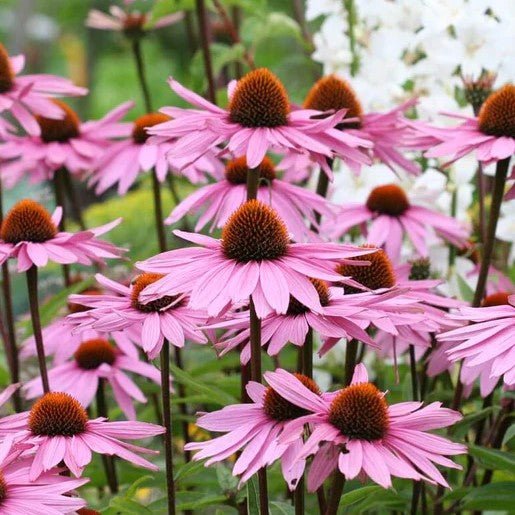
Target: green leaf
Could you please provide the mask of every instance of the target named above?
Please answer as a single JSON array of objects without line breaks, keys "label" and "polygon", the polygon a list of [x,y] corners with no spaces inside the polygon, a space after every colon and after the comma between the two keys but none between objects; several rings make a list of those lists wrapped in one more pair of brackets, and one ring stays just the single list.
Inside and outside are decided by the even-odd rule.
[{"label": "green leaf", "polygon": [[468,431],[471,426],[480,421],[486,418],[492,414],[496,414],[499,410],[499,406],[492,406],[465,416],[458,422],[452,426],[452,434],[456,436],[462,436]]},{"label": "green leaf", "polygon": [[342,495],[340,502],[340,506],[348,506],[360,501],[372,494],[382,490],[382,488],[377,486],[369,486],[367,487],[359,488]]},{"label": "green leaf", "polygon": [[153,513],[151,510],[135,501],[124,497],[116,497],[111,500],[109,504],[109,508],[102,513],[110,515],[116,515],[122,513],[125,515],[144,515]]},{"label": "green leaf", "polygon": [[471,455],[477,459],[482,466],[488,469],[499,470],[506,470],[511,472],[515,472],[515,456],[510,453],[478,446],[473,445],[469,445],[469,451]]},{"label": "green leaf", "polygon": [[258,479],[256,474],[248,480],[247,485],[247,507],[248,515],[260,515],[259,498]]},{"label": "green leaf", "polygon": [[189,374],[172,364],[171,363],[170,367],[175,380],[191,388],[197,392],[208,394],[210,397],[211,402],[223,406],[230,404],[234,404],[238,402],[236,398],[226,393],[222,390],[213,386],[209,386],[204,382],[198,381]]},{"label": "green leaf", "polygon": [[272,515],[293,515],[295,514],[295,510],[294,506],[291,505],[291,503],[281,502],[272,502],[270,503],[271,511]]},{"label": "green leaf", "polygon": [[462,509],[467,510],[477,510],[500,511],[511,513],[515,513],[515,490],[514,483],[509,481],[488,484],[474,489],[464,497]]},{"label": "green leaf", "polygon": [[462,277],[457,273],[456,272],[456,277],[458,286],[462,299],[468,302],[472,302],[472,301],[474,297],[474,292],[472,289]]},{"label": "green leaf", "polygon": [[174,477],[174,481],[178,481],[187,477],[194,475],[204,468],[204,461],[191,461],[184,464],[179,467],[176,467]]},{"label": "green leaf", "polygon": [[137,492],[137,491],[141,486],[143,484],[147,482],[155,480],[154,476],[150,475],[146,475],[141,477],[137,480],[131,485],[129,487],[125,493],[125,497],[129,499],[130,499],[134,498]]},{"label": "green leaf", "polygon": [[227,498],[222,495],[212,495],[212,494],[197,499],[192,501],[181,502],[176,505],[177,510],[195,510],[207,506],[218,504],[223,504],[227,502]]},{"label": "green leaf", "polygon": [[216,466],[216,471],[217,479],[221,489],[225,493],[231,493],[237,490],[238,483],[239,481],[237,477],[233,476],[230,470],[226,467],[222,465]]},{"label": "green leaf", "polygon": [[362,513],[373,508],[379,508],[404,509],[406,505],[406,500],[392,490],[388,490],[378,487],[364,487],[367,488],[375,488],[376,492],[369,492],[367,496],[360,503],[356,509],[358,513]]}]

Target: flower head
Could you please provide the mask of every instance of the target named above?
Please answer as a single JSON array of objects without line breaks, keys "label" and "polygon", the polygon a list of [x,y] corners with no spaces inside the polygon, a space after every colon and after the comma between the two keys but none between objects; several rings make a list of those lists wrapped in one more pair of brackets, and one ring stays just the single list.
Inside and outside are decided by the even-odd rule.
[{"label": "flower head", "polygon": [[193,310],[187,306],[187,298],[183,293],[158,298],[150,302],[144,303],[141,298],[141,291],[163,278],[162,274],[144,273],[136,277],[129,287],[97,274],[96,278],[106,292],[99,295],[70,295],[70,301],[86,306],[91,309],[69,315],[68,323],[79,325],[75,332],[94,330],[120,333],[133,343],[141,346],[151,359],[158,355],[165,340],[178,347],[183,347],[186,339],[199,343],[207,343],[206,339],[198,327],[204,324],[207,317],[201,312]]},{"label": "flower head", "polygon": [[19,272],[27,271],[32,266],[45,267],[49,260],[62,264],[78,263],[88,265],[94,262],[103,262],[104,258],[118,258],[124,250],[96,238],[119,225],[121,218],[101,227],[75,233],[59,232],[58,227],[62,214],[62,210],[59,206],[51,216],[42,205],[30,199],[26,199],[17,203],[7,214],[0,229],[0,261],[4,262],[9,258],[17,258]]},{"label": "flower head", "polygon": [[336,260],[372,253],[374,249],[359,249],[351,245],[291,243],[286,226],[273,209],[258,200],[251,200],[239,207],[228,220],[223,229],[221,241],[205,236],[174,231],[178,235],[203,247],[181,249],[160,254],[143,262],[137,263],[138,268],[147,272],[167,274],[163,278],[143,290],[141,296],[144,302],[152,301],[164,296],[187,292],[190,296],[189,305],[195,309],[207,309],[209,315],[216,315],[232,305],[247,301],[251,294],[259,317],[264,317],[272,311],[286,314],[291,296],[315,311],[320,311],[321,307],[318,294],[309,277],[331,281],[342,279],[333,270]]},{"label": "flower head", "polygon": [[[144,403],[148,400],[143,393],[126,372],[131,372],[149,379],[156,383],[160,382],[160,371],[152,365],[144,362],[136,357],[125,355],[105,338],[99,337],[85,340],[75,350],[72,360],[51,368],[48,372],[49,383],[54,391],[65,391],[78,400],[85,407],[89,407],[97,392],[100,381],[104,380],[111,385],[116,403],[130,420],[135,420],[136,416],[133,400]],[[33,399],[43,394],[42,379],[38,377],[24,385],[25,394],[28,399]]]},{"label": "flower head", "polygon": [[357,168],[370,160],[361,150],[372,145],[369,141],[333,128],[344,118],[345,110],[334,113],[322,119],[316,117],[324,113],[310,109],[292,110],[286,90],[278,78],[267,69],[262,68],[251,71],[240,80],[229,85],[229,104],[227,109],[220,108],[180,85],[177,81],[170,79],[170,86],[177,94],[197,108],[191,110],[171,107],[163,108],[162,112],[172,117],[171,121],[153,127],[148,131],[156,137],[156,141],[166,141],[173,139],[172,151],[177,158],[187,157],[191,163],[220,144],[235,156],[245,156],[249,167],[256,168],[263,160],[268,150],[291,151],[311,154],[321,160],[338,155]]},{"label": "flower head", "polygon": [[[269,158],[265,158],[256,169],[260,179],[257,195],[258,200],[275,208],[296,241],[315,238],[314,233],[307,226],[307,220],[314,227],[318,228],[316,213],[331,216],[333,212],[325,199],[310,191],[282,180],[277,177],[275,166]],[[244,156],[227,162],[225,169],[224,178],[215,183],[200,188],[185,199],[173,209],[165,223],[173,224],[189,213],[201,211],[202,213],[195,227],[195,231],[200,231],[212,219],[212,229],[223,227],[229,219],[230,214],[246,201],[246,180],[249,169]]]},{"label": "flower head", "polygon": [[466,453],[466,446],[453,443],[443,437],[427,433],[427,431],[452,425],[462,418],[459,413],[443,407],[436,402],[424,407],[418,402],[410,402],[388,405],[385,394],[368,381],[368,376],[364,365],[357,365],[351,385],[333,393],[320,397],[314,395],[290,374],[280,369],[265,374],[266,380],[279,395],[290,402],[306,410],[311,414],[288,423],[279,437],[279,443],[287,444],[294,438],[307,422],[312,426],[312,433],[295,459],[302,460],[314,455],[308,479],[308,490],[315,491],[336,467],[349,480],[363,473],[384,488],[392,487],[391,476],[421,480],[448,486],[445,479],[436,467],[434,463],[453,468],[461,468],[445,456]]},{"label": "flower head", "polygon": [[2,175],[8,187],[12,187],[26,175],[31,182],[40,182],[52,178],[56,170],[64,168],[74,175],[82,177],[93,169],[95,164],[111,145],[116,145],[113,140],[130,134],[131,125],[120,121],[132,106],[133,102],[127,102],[112,110],[99,120],[85,122],[81,122],[77,114],[66,103],[56,100],[51,100],[65,113],[62,119],[55,119],[44,116],[36,116],[40,132],[40,136],[19,136],[11,135],[6,138],[4,143],[0,144],[0,148],[7,161],[2,168]]},{"label": "flower head", "polygon": [[30,481],[37,480],[42,474],[56,466],[62,461],[76,478],[81,476],[84,468],[92,460],[92,451],[100,454],[115,455],[127,461],[151,470],[157,470],[156,466],[141,457],[136,453],[156,453],[147,449],[130,444],[123,441],[155,436],[164,432],[164,428],[153,424],[133,421],[109,422],[102,418],[90,420],[86,411],[79,401],[67,393],[51,392],[44,395],[33,405],[30,411],[6,417],[2,421],[2,433],[11,435],[15,443],[31,445],[34,456],[29,474]]},{"label": "flower head", "polygon": [[44,74],[38,75],[19,75],[25,65],[25,57],[21,55],[10,57],[4,46],[0,42],[0,113],[9,112],[22,126],[29,134],[40,135],[40,128],[35,118],[36,115],[57,119],[62,118],[65,114],[59,105],[52,102],[51,98],[58,96],[79,96],[87,94],[87,89],[75,86],[68,80],[57,76]]}]

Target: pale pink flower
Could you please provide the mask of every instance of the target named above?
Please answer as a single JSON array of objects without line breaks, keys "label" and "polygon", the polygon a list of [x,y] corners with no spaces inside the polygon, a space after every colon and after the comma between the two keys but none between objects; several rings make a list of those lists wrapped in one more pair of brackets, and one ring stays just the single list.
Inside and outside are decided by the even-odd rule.
[{"label": "pale pink flower", "polygon": [[170,118],[160,113],[149,113],[138,118],[130,126],[129,138],[112,144],[96,162],[88,184],[95,187],[95,193],[101,194],[114,185],[118,183],[118,195],[124,195],[135,182],[140,175],[155,169],[158,179],[162,183],[169,173],[184,176],[192,183],[204,182],[209,175],[217,179],[222,176],[223,166],[220,160],[216,158],[213,152],[207,152],[193,164],[188,164],[186,158],[176,158],[171,151],[172,142],[153,142],[148,140],[147,129]]},{"label": "pale pink flower", "polygon": [[449,114],[449,116],[463,120],[461,124],[455,127],[434,127],[422,122],[416,122],[412,124],[415,133],[413,146],[423,149],[429,148],[425,155],[429,157],[438,157],[449,156],[453,162],[470,153],[475,152],[476,159],[486,164],[509,158],[515,153],[515,134],[513,128],[515,97],[515,85],[507,84],[489,96],[483,105],[477,117],[473,117],[455,114]]},{"label": "pale pink flower", "polygon": [[158,355],[166,338],[175,347],[183,347],[186,339],[202,344],[208,341],[198,328],[205,323],[207,316],[202,312],[194,310],[187,306],[188,298],[183,294],[166,296],[144,305],[140,296],[142,290],[161,279],[161,275],[144,273],[136,277],[129,288],[98,273],[95,277],[106,292],[99,295],[70,295],[70,301],[92,308],[69,316],[67,322],[78,325],[76,332],[91,329],[106,332],[122,332],[134,343],[141,346],[152,360]]},{"label": "pale pink flower", "polygon": [[366,236],[367,241],[372,244],[384,247],[387,252],[395,261],[399,259],[404,238],[409,239],[418,255],[424,257],[428,256],[428,239],[434,233],[459,248],[465,247],[470,231],[460,222],[453,218],[422,206],[413,204],[401,187],[395,184],[387,184],[373,188],[365,203],[347,204],[341,206],[332,220],[328,220],[323,230],[333,238],[338,238],[344,235],[353,227],[359,227]]},{"label": "pale pink flower", "polygon": [[109,422],[104,418],[89,419],[86,411],[78,401],[67,393],[51,392],[41,397],[32,407],[30,411],[4,417],[0,429],[2,433],[11,436],[15,444],[26,444],[33,447],[28,451],[34,454],[29,476],[31,481],[35,480],[45,472],[63,462],[73,475],[77,477],[81,476],[84,468],[92,461],[92,452],[108,455],[114,455],[141,467],[155,471],[159,468],[140,456],[139,453],[158,454],[157,452],[122,441],[152,437],[164,433],[165,429],[158,425],[134,421],[123,421]]},{"label": "pale pink flower", "polygon": [[309,277],[331,281],[343,281],[343,277],[333,270],[337,261],[373,253],[377,249],[364,249],[349,245],[339,245],[331,243],[291,243],[287,228],[273,209],[257,200],[250,200],[234,212],[224,227],[221,240],[198,234],[173,231],[178,236],[201,247],[184,248],[163,253],[137,264],[137,268],[149,272],[167,274],[163,278],[144,289],[141,293],[142,302],[151,302],[164,296],[177,295],[186,292],[190,295],[189,305],[194,309],[206,309],[209,316],[215,316],[231,306],[248,300],[251,295],[258,315],[261,319],[273,311],[283,314],[287,312],[291,296],[312,310],[319,312],[322,308],[317,291],[310,281]]},{"label": "pale pink flower", "polygon": [[[65,391],[78,400],[84,407],[88,407],[94,399],[98,389],[99,381],[104,380],[110,384],[116,402],[128,419],[135,420],[136,416],[133,400],[142,403],[146,403],[147,399],[135,382],[125,372],[130,372],[149,379],[156,384],[160,384],[160,371],[152,365],[142,361],[137,357],[126,355],[112,345],[106,338],[99,337],[91,339],[84,340],[75,351],[72,360],[55,366],[48,371],[48,378],[52,391]],[[32,399],[43,395],[42,378],[38,377],[26,383],[23,388],[26,399]]]},{"label": "pale pink flower", "polygon": [[[308,228],[307,221],[313,227],[318,229],[319,225],[316,220],[316,214],[330,216],[334,213],[328,202],[322,197],[304,188],[291,184],[276,177],[275,167],[272,161],[266,157],[256,169],[260,176],[260,183],[257,194],[257,199],[274,208],[285,223],[288,229],[292,233],[294,241],[315,240],[319,238]],[[230,216],[239,206],[245,202],[247,193],[246,182],[248,168],[244,157],[227,162],[224,177],[216,182],[200,188],[186,198],[174,208],[164,223],[173,224],[188,214],[198,212],[202,213],[195,227],[195,231],[199,232],[211,221],[211,231],[224,226]]]},{"label": "pale pink flower", "polygon": [[61,108],[52,101],[51,97],[70,96],[81,96],[87,94],[87,89],[73,85],[72,81],[57,76],[45,74],[19,75],[25,66],[25,59],[24,55],[10,56],[0,42],[0,113],[10,113],[28,133],[36,135],[40,134],[40,129],[34,115],[57,119],[62,118],[64,114]]},{"label": "pale pink flower", "polygon": [[24,272],[33,266],[40,267],[46,266],[49,260],[61,264],[68,264],[77,263],[89,265],[94,262],[103,263],[105,258],[118,258],[126,250],[116,247],[110,243],[97,238],[120,224],[121,218],[103,226],[75,233],[59,232],[58,228],[62,215],[62,208],[58,206],[51,217],[43,206],[32,200],[26,199],[19,202],[7,213],[0,230],[0,264],[11,258],[17,259],[17,268],[19,272]]},{"label": "pale pink flower", "polygon": [[5,138],[5,142],[0,144],[0,151],[7,162],[2,165],[1,175],[7,187],[11,188],[27,175],[30,182],[36,183],[51,179],[57,169],[64,168],[74,175],[80,178],[93,169],[100,156],[112,145],[115,139],[129,135],[132,128],[131,124],[120,121],[134,104],[129,101],[115,108],[99,120],[81,122],[75,112],[67,104],[53,100],[62,110],[65,116],[59,120],[38,116],[37,121],[42,132],[37,136],[19,136],[11,135]]},{"label": "pale pink flower", "polygon": [[438,335],[437,339],[446,345],[446,354],[452,362],[464,360],[460,379],[464,385],[470,385],[479,377],[481,395],[484,397],[491,393],[501,378],[507,388],[515,387],[515,296],[507,293],[495,293],[485,298],[483,306],[478,308],[468,307],[461,307],[456,314],[449,315],[449,319],[472,323],[471,324]]},{"label": "pale pink flower", "polygon": [[0,444],[0,513],[7,515],[25,515],[29,513],[36,515],[50,514],[55,515],[61,514],[67,515],[78,510],[86,505],[86,501],[73,495],[73,491],[87,483],[90,479],[74,479],[61,476],[62,469],[52,468],[42,474],[35,480],[30,479],[30,471],[32,463],[32,457],[22,456],[23,450],[16,450],[11,447],[11,442],[7,441]]},{"label": "pale pink flower", "polygon": [[322,397],[315,395],[291,374],[281,369],[265,373],[266,380],[281,397],[310,414],[287,423],[278,439],[279,443],[286,444],[296,440],[303,433],[305,424],[310,424],[312,431],[295,460],[303,460],[314,454],[307,482],[309,491],[315,491],[336,468],[350,481],[358,476],[366,477],[385,488],[392,487],[392,476],[417,480],[422,480],[448,487],[448,483],[434,464],[458,469],[462,468],[445,456],[467,453],[466,447],[439,436],[427,433],[427,431],[450,426],[462,418],[458,412],[442,407],[438,401],[425,406],[419,402],[404,402],[389,406],[385,399],[385,394],[369,383],[366,368],[360,363],[355,370],[351,385],[341,390]]},{"label": "pale pink flower", "polygon": [[[166,15],[156,19],[148,14],[137,11],[126,11],[115,5],[111,5],[109,8],[110,15],[96,9],[90,9],[85,25],[91,28],[102,30],[111,30],[125,33],[129,37],[138,37],[143,35],[147,31],[166,27],[176,23],[184,18],[184,12],[177,12]],[[132,3],[125,1],[126,4]]]},{"label": "pale pink flower", "polygon": [[149,133],[156,136],[155,141],[175,140],[171,150],[175,157],[187,157],[191,163],[208,151],[224,144],[223,149],[237,156],[245,156],[249,167],[256,168],[270,149],[282,152],[293,151],[310,154],[322,161],[337,155],[355,168],[371,162],[363,150],[372,146],[371,142],[334,128],[345,116],[345,109],[321,118],[322,112],[314,110],[292,109],[284,85],[268,70],[263,68],[252,71],[238,81],[233,81],[229,86],[229,109],[222,109],[184,87],[173,79],[169,80],[170,88],[182,98],[193,105],[196,109],[186,109],[175,107],[166,107],[160,110],[173,119],[149,129]]},{"label": "pale pink flower", "polygon": [[[251,380],[246,387],[251,403],[230,405],[214,412],[203,414],[198,418],[196,424],[203,429],[218,433],[227,433],[209,441],[188,443],[184,449],[200,451],[193,456],[194,461],[207,458],[206,466],[222,461],[239,451],[241,452],[233,467],[233,475],[240,476],[241,482],[245,482],[261,468],[270,465],[279,459],[281,463],[281,470],[290,490],[294,490],[299,478],[304,474],[305,460],[295,460],[302,447],[302,436],[299,434],[287,444],[279,444],[277,439],[289,421],[307,415],[307,411],[292,404],[284,399],[272,389]],[[293,384],[299,383],[316,397],[323,395],[314,381],[299,374],[290,376],[295,380]]]}]

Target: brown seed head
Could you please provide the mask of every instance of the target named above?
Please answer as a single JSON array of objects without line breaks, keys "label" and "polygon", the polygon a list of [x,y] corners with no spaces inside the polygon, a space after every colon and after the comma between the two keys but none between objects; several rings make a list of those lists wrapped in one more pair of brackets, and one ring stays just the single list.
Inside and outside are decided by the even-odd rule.
[{"label": "brown seed head", "polygon": [[[246,184],[249,168],[248,168],[245,155],[244,157],[237,158],[230,161],[226,164],[225,175],[226,180],[235,185]],[[260,179],[264,179],[268,181],[272,181],[276,178],[275,167],[273,162],[266,156],[257,168]]]},{"label": "brown seed head", "polygon": [[182,300],[178,301],[180,295],[170,296],[165,296],[145,304],[141,303],[139,300],[139,295],[144,288],[164,277],[162,274],[150,273],[142,273],[133,281],[131,289],[131,304],[133,308],[146,313],[158,312],[163,310],[168,307],[175,308],[183,305],[185,303]]},{"label": "brown seed head", "polygon": [[146,129],[155,125],[169,121],[171,118],[168,116],[161,113],[150,113],[141,116],[134,121],[134,124],[132,134],[133,141],[138,144],[144,144],[150,136],[146,131]]},{"label": "brown seed head", "polygon": [[28,423],[29,428],[34,435],[49,436],[72,436],[80,434],[86,430],[88,419],[87,413],[80,403],[73,397],[67,393],[57,392],[51,392],[44,395],[35,403],[30,411]]},{"label": "brown seed head", "polygon": [[389,184],[376,187],[372,190],[366,202],[367,207],[372,211],[381,214],[386,214],[392,216],[398,216],[404,213],[410,206],[407,196],[402,188],[395,184]]},{"label": "brown seed head", "polygon": [[515,138],[515,85],[511,84],[507,84],[489,96],[483,104],[479,113],[478,121],[480,130],[486,134],[500,137],[504,136],[506,137]]},{"label": "brown seed head", "polygon": [[[370,266],[352,265],[344,263],[339,264],[336,269],[338,273],[344,276],[350,277],[364,286],[373,290],[384,288],[392,288],[396,283],[395,275],[392,263],[384,250],[379,249],[374,253],[365,256],[350,258],[352,260],[365,260],[370,261]],[[362,290],[345,285],[345,293],[357,293],[362,292]],[[376,248],[371,245],[361,245],[365,248]]]},{"label": "brown seed head", "polygon": [[286,253],[289,241],[288,231],[284,223],[273,209],[267,205],[257,200],[250,200],[241,205],[229,218],[222,231],[222,248],[226,256],[239,262],[244,262],[277,259]]},{"label": "brown seed head", "polygon": [[9,56],[4,46],[0,42],[0,94],[10,91],[14,84],[14,75],[10,61]]},{"label": "brown seed head", "polygon": [[352,439],[371,441],[382,439],[386,434],[389,425],[388,406],[382,393],[371,383],[360,383],[344,388],[332,401],[329,412],[329,420],[332,425],[339,429],[342,434]]},{"label": "brown seed head", "polygon": [[430,262],[429,258],[421,258],[414,260],[410,261],[411,268],[409,278],[409,280],[425,280],[429,278],[431,274]]},{"label": "brown seed head", "polygon": [[30,199],[25,199],[18,202],[7,214],[1,226],[0,235],[3,240],[8,243],[16,244],[23,241],[27,242],[40,243],[50,240],[57,234],[58,230],[51,218],[51,216],[42,205]]},{"label": "brown seed head", "polygon": [[41,116],[36,116],[37,121],[41,129],[41,138],[45,143],[58,142],[65,142],[71,139],[76,138],[80,135],[80,119],[73,109],[61,100],[52,99],[52,102],[56,104],[64,113],[64,117],[61,119],[54,119]]},{"label": "brown seed head", "polygon": [[284,86],[276,76],[266,68],[259,68],[248,73],[239,81],[228,106],[230,120],[243,126],[252,128],[259,127],[265,127],[272,128],[287,125],[290,108],[288,96]]},{"label": "brown seed head", "polygon": [[497,292],[492,294],[485,297],[481,303],[481,307],[488,307],[505,305],[509,305],[508,298],[513,294],[506,292]]},{"label": "brown seed head", "polygon": [[[318,279],[310,278],[310,282],[312,283],[316,290],[319,296],[320,304],[323,306],[328,306],[330,298],[329,295],[329,289],[327,284],[325,281]],[[287,315],[292,316],[300,315],[305,313],[309,311],[309,308],[290,295],[290,299],[288,308]]]},{"label": "brown seed head", "polygon": [[[274,420],[279,421],[286,421],[295,419],[308,414],[306,410],[295,405],[286,400],[270,387],[268,387],[265,393],[263,410],[266,414]],[[304,386],[317,395],[321,395],[321,392],[317,384],[311,379],[301,374],[296,373],[294,374]]]},{"label": "brown seed head", "polygon": [[111,365],[116,361],[116,356],[114,348],[106,339],[100,338],[95,338],[82,342],[74,354],[75,359],[80,368],[87,370],[97,369],[100,365],[105,364]]}]

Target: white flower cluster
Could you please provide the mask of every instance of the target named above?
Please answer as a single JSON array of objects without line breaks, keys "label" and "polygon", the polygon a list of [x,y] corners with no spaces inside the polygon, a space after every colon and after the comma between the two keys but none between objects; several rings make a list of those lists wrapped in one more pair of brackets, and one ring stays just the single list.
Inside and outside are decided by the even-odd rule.
[{"label": "white flower cluster", "polygon": [[[308,0],[306,17],[311,20],[324,16],[321,28],[314,36],[315,51],[312,58],[324,65],[324,74],[335,73],[349,77],[353,57],[357,57],[359,66],[352,81],[367,111],[389,108],[413,93],[420,97],[419,113],[422,118],[434,117],[440,111],[451,110],[456,111],[459,107],[455,98],[455,88],[461,86],[460,73],[478,78],[482,70],[498,73],[497,85],[515,79],[515,61],[512,54],[515,43],[513,28],[515,21],[515,4],[509,0]],[[349,5],[355,10],[354,21],[350,30]],[[354,35],[354,55],[351,49],[350,32]]]}]

